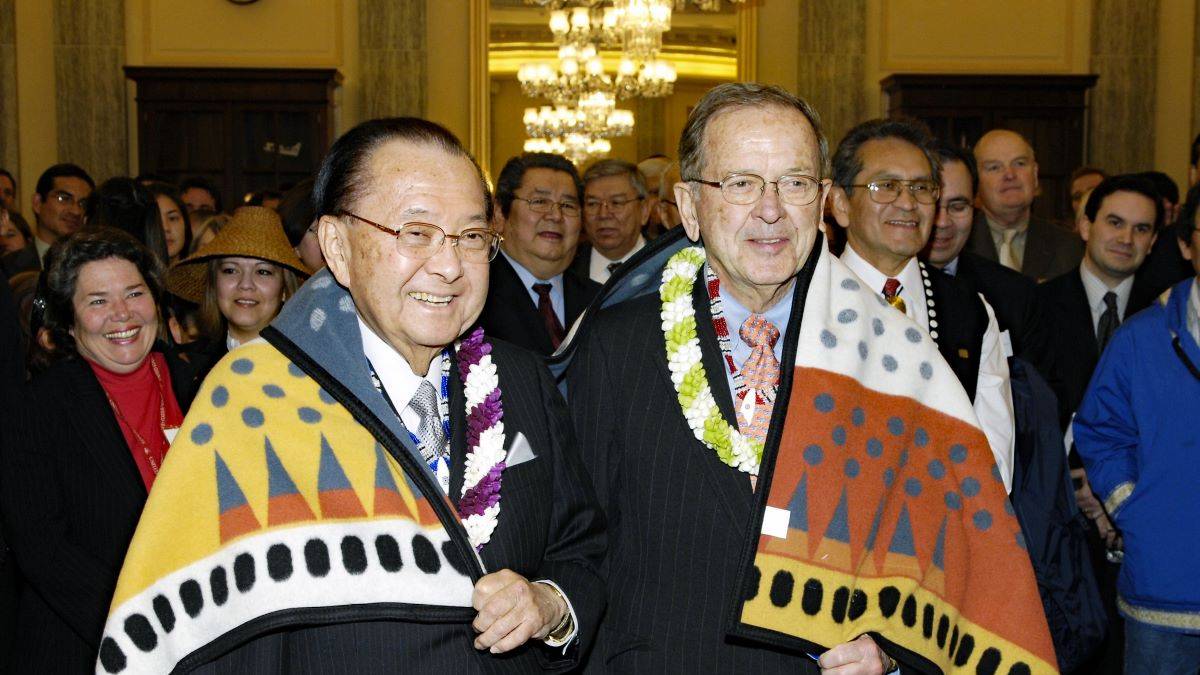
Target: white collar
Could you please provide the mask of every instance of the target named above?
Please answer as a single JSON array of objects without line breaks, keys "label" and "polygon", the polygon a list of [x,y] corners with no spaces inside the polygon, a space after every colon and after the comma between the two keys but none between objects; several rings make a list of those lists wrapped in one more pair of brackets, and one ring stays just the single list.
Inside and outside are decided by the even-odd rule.
[{"label": "white collar", "polygon": [[[901,286],[898,294],[905,302],[905,314],[919,325],[927,330],[935,328],[929,322],[928,308],[925,295],[926,289],[917,257],[909,258],[905,266],[895,278],[900,282]],[[882,290],[886,281],[891,277],[886,276],[863,258],[862,258],[848,242],[840,258],[875,294],[882,296]]]},{"label": "white collar", "polygon": [[45,257],[51,245],[35,235],[33,238],[39,261],[44,264]]},{"label": "white collar", "polygon": [[414,373],[410,365],[399,352],[379,336],[360,317],[356,315],[360,330],[364,354],[374,369],[381,383],[403,420],[405,410],[423,380],[429,380],[440,396],[441,377],[443,352],[439,350],[430,363],[426,376],[422,377]]},{"label": "white collar", "polygon": [[615,263],[624,263],[638,251],[645,246],[646,241],[640,233],[634,245],[625,255],[618,259],[609,259],[593,246],[591,252],[589,263],[589,277],[602,283],[612,274],[608,270],[608,265]]},{"label": "white collar", "polygon": [[1117,294],[1117,306],[1119,318],[1124,318],[1134,279],[1133,275],[1128,276],[1114,288],[1110,288],[1096,275],[1090,269],[1085,261],[1080,264],[1080,274],[1089,306],[1094,316],[1100,316],[1105,310],[1104,297],[1109,290]]}]

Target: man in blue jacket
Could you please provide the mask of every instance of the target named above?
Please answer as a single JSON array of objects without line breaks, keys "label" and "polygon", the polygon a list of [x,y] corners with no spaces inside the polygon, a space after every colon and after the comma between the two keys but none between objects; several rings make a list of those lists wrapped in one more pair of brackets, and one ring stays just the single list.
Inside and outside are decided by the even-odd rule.
[{"label": "man in blue jacket", "polygon": [[1195,416],[1200,395],[1200,235],[1196,222],[1200,186],[1192,187],[1178,227],[1181,249],[1198,274],[1174,286],[1164,307],[1156,304],[1127,321],[1115,334],[1101,358],[1074,423],[1075,442],[1092,486],[1123,535],[1125,558],[1118,584],[1118,606],[1126,621],[1125,673],[1195,673],[1200,664],[1200,584],[1196,583],[1195,564],[1200,558],[1200,538],[1194,536],[1200,509],[1195,490],[1200,481],[1200,463],[1196,462],[1200,436],[1188,421]]}]

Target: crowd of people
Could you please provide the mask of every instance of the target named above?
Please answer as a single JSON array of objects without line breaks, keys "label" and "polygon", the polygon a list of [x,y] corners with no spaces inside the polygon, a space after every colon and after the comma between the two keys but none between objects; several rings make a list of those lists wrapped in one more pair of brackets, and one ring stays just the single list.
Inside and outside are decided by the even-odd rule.
[{"label": "crowd of people", "polygon": [[[1185,421],[1200,397],[1200,181],[1181,192],[1163,172],[1118,174],[1081,166],[1068,184],[1073,212],[1056,223],[1032,215],[1040,192],[1035,149],[1017,130],[990,129],[969,149],[942,142],[914,119],[874,119],[855,126],[832,149],[808,103],[773,86],[729,83],[710,90],[691,112],[675,157],[599,160],[582,171],[559,155],[527,153],[509,159],[492,182],[451,132],[419,118],[372,119],[338,138],[311,179],[229,209],[205,178],[115,177],[100,183],[70,162],[46,168],[31,192],[31,225],[15,205],[21,186],[0,168],[0,573],[0,670],[7,672],[496,672],[951,672],[1196,673],[1200,663],[1200,591],[1188,569],[1200,552],[1194,533],[1197,438]],[[1195,140],[1189,179],[1200,180],[1200,137]]]}]

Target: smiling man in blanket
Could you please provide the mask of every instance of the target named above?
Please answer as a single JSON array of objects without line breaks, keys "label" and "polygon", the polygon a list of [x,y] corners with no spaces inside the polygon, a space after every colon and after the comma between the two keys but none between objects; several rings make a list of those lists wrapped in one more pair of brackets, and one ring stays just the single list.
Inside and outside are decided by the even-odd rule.
[{"label": "smiling man in blanket", "polygon": [[679,146],[682,180],[674,187],[687,237],[693,242],[654,270],[659,251],[681,242],[667,234],[609,284],[660,274],[660,290],[600,311],[577,328],[577,348],[567,373],[567,391],[585,459],[609,521],[608,611],[588,666],[591,670],[627,673],[695,672],[790,673],[950,672],[1015,674],[1053,672],[1055,659],[1030,561],[987,442],[962,387],[925,333],[868,288],[825,248],[818,226],[829,187],[827,145],[811,107],[779,88],[731,83],[711,90],[692,111]]},{"label": "smiling man in blanket", "polygon": [[480,313],[487,292],[488,264],[498,251],[499,236],[488,227],[492,203],[478,166],[449,131],[420,119],[400,118],[365,122],[341,137],[326,156],[314,188],[320,243],[329,267],[297,292],[262,338],[230,353],[210,374],[158,479],[126,558],[103,640],[97,672],[124,672],[516,672],[571,668],[598,626],[605,598],[597,568],[605,547],[603,521],[576,450],[567,410],[543,364],[533,355],[469,329]]}]

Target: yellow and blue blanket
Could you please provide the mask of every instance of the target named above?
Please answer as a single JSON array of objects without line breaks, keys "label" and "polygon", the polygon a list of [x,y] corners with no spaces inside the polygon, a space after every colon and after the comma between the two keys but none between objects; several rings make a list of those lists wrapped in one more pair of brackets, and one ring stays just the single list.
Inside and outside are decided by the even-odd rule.
[{"label": "yellow and blue blanket", "polygon": [[1057,672],[1056,660],[1029,557],[986,439],[977,422],[969,400],[928,334],[865,287],[849,269],[823,248],[805,301],[790,396],[775,452],[763,458],[757,519],[747,547],[741,597],[735,605],[732,633],[789,648],[815,652],[872,631],[891,653],[930,672],[1016,674]]}]

